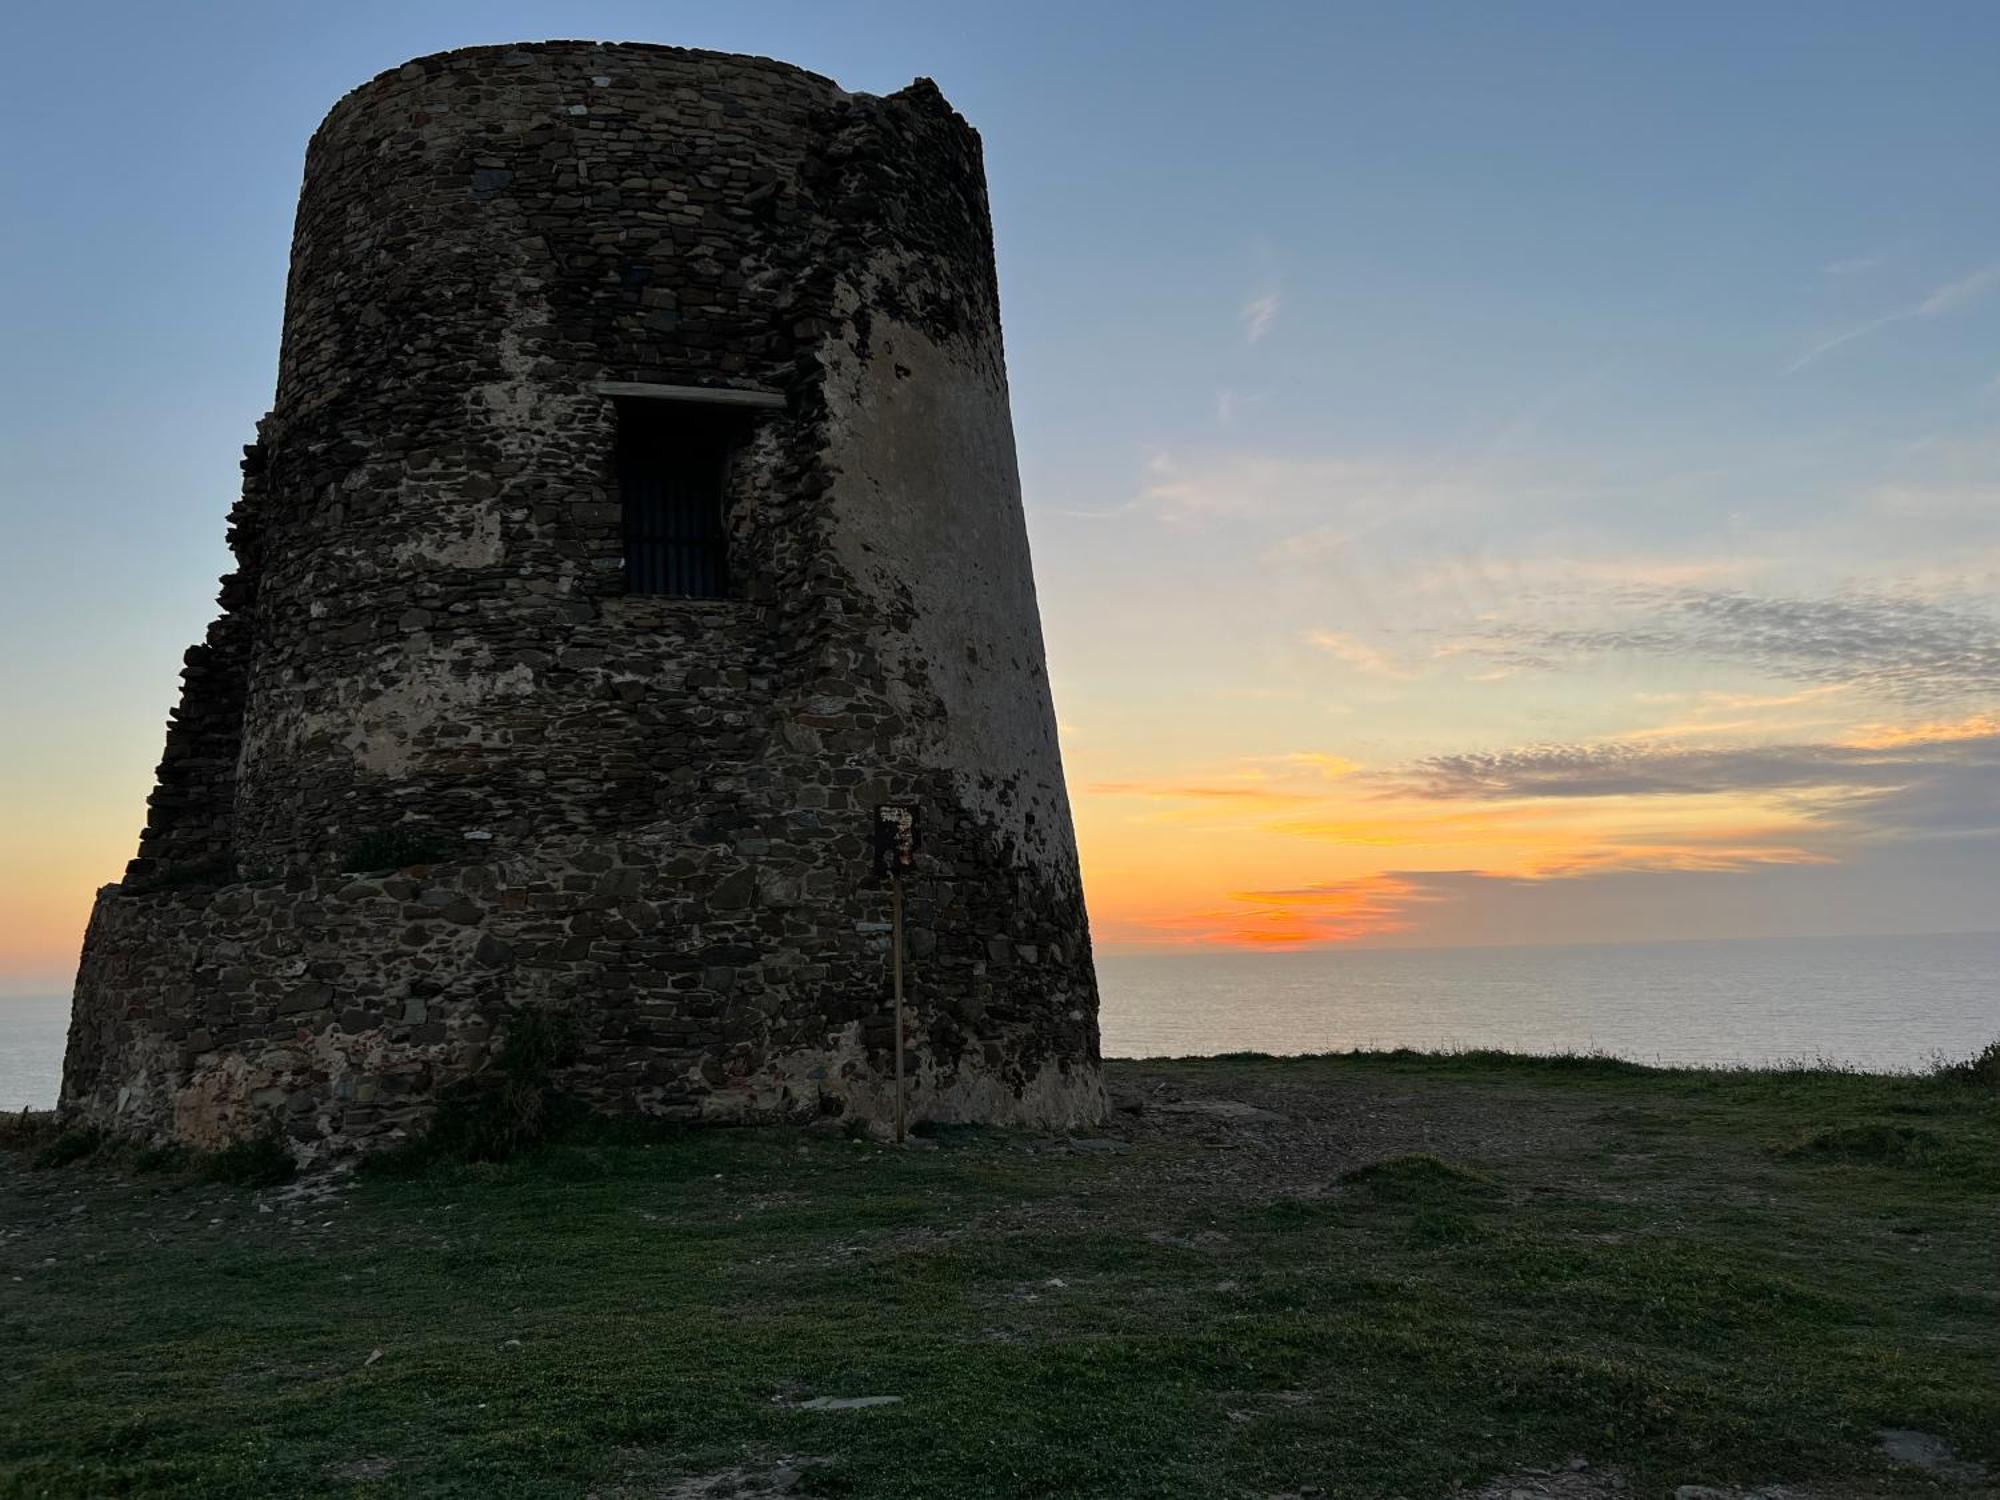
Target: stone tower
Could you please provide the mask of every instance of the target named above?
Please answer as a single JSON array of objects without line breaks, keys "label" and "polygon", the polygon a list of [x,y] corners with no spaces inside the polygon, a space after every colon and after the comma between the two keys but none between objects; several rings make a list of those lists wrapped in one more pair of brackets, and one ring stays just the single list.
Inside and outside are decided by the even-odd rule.
[{"label": "stone tower", "polygon": [[566,1012],[579,1045],[558,1083],[602,1108],[686,1119],[881,1118],[891,1106],[886,889],[869,878],[868,835],[877,803],[915,804],[923,838],[907,891],[913,1117],[1062,1126],[1102,1112],[1093,968],[1042,648],[1014,456],[979,139],[927,79],[880,98],[773,61],[652,46],[554,42],[447,52],[385,73],[337,103],[309,146],[296,227],[275,406],[246,452],[219,617],[189,655],[138,857],[98,898],[85,942],[61,1099],[65,1111],[122,1133],[212,1145],[279,1128],[303,1157],[384,1143],[421,1126],[441,1086],[490,1064],[498,1037],[532,1008]]}]

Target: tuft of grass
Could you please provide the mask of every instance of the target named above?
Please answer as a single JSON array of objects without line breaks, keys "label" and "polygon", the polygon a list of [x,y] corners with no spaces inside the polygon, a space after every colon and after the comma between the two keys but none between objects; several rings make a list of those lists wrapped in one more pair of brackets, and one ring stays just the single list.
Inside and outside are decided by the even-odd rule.
[{"label": "tuft of grass", "polygon": [[106,1143],[105,1134],[94,1127],[77,1127],[61,1131],[39,1151],[32,1162],[36,1169],[50,1169],[68,1166],[94,1156]]},{"label": "tuft of grass", "polygon": [[296,1174],[296,1163],[278,1135],[270,1134],[239,1141],[198,1159],[198,1173],[207,1180],[243,1187],[268,1187],[291,1181]]},{"label": "tuft of grass", "polygon": [[909,1126],[910,1134],[920,1138],[935,1140],[941,1145],[967,1145],[990,1139],[996,1128],[981,1122],[948,1122],[921,1120]]},{"label": "tuft of grass", "polygon": [[1954,1062],[1942,1062],[1933,1071],[1932,1076],[1947,1082],[1970,1085],[2000,1091],[2000,1041],[1995,1041],[1970,1057]]},{"label": "tuft of grass", "polygon": [[1913,1164],[1933,1160],[1944,1150],[1945,1142],[1936,1132],[1916,1126],[1866,1123],[1823,1128],[1809,1133],[1787,1150],[1787,1155],[1892,1165]]},{"label": "tuft of grass", "polygon": [[147,1174],[179,1172],[189,1166],[192,1157],[187,1149],[176,1142],[146,1144],[136,1149],[131,1156],[131,1166],[134,1173]]},{"label": "tuft of grass", "polygon": [[446,862],[454,852],[452,841],[441,831],[424,824],[404,824],[370,832],[359,837],[346,853],[341,864],[342,871],[361,873],[381,872],[417,865],[426,865]]},{"label": "tuft of grass", "polygon": [[54,1139],[61,1131],[55,1111],[39,1111],[24,1108],[17,1113],[0,1113],[0,1150],[22,1150],[44,1146]]}]

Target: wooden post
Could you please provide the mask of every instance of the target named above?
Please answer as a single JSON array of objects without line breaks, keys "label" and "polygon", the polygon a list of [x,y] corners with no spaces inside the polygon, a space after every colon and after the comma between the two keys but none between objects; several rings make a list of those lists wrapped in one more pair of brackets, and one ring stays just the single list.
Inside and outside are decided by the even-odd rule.
[{"label": "wooden post", "polygon": [[896,870],[892,875],[892,963],[894,1004],[896,1093],[895,1110],[895,1138],[898,1144],[905,1143],[906,1136],[903,976],[903,897],[901,872]]}]

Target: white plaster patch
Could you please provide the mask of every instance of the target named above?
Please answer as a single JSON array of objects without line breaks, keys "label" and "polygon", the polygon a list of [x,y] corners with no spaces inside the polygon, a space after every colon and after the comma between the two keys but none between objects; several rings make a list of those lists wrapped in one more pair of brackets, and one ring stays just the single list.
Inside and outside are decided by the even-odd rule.
[{"label": "white plaster patch", "polygon": [[[522,662],[500,671],[453,672],[448,656],[429,655],[413,658],[388,687],[369,699],[357,718],[333,714],[309,717],[300,725],[305,733],[344,728],[343,740],[360,768],[382,775],[397,776],[408,774],[414,759],[412,744],[442,724],[478,719],[467,711],[496,698],[529,696],[536,690],[534,671]],[[487,744],[476,734],[461,737],[460,744]]]},{"label": "white plaster patch", "polygon": [[468,423],[473,430],[488,430],[497,436],[504,451],[525,457],[559,425],[560,415],[547,382],[534,379],[535,358],[521,337],[520,328],[547,321],[548,311],[540,284],[524,275],[514,285],[495,289],[508,313],[496,343],[495,358],[504,378],[468,390]]},{"label": "white plaster patch", "polygon": [[402,569],[424,566],[447,568],[476,568],[496,566],[505,556],[500,515],[489,509],[466,506],[453,508],[454,527],[417,530],[391,550],[395,563]]},{"label": "white plaster patch", "polygon": [[[1077,867],[1050,695],[1004,377],[995,346],[963,340],[937,344],[920,329],[878,314],[870,322],[870,359],[861,361],[841,331],[822,341],[836,523],[829,529],[837,557],[867,595],[888,599],[905,590],[915,606],[912,625],[879,639],[893,698],[909,718],[915,754],[952,773],[962,805],[1008,837],[1018,860],[1055,873]],[[899,262],[877,257],[870,280],[901,285],[911,274]],[[865,298],[851,286],[843,296],[849,311]]]}]

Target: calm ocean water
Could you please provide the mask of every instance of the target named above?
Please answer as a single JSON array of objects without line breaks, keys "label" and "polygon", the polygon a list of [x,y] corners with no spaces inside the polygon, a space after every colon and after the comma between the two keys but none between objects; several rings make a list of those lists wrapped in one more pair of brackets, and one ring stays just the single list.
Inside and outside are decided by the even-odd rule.
[{"label": "calm ocean water", "polygon": [[18,1110],[25,1107],[46,1108],[54,1104],[59,1088],[61,1062],[69,1018],[69,1002],[66,997],[58,999],[0,996],[0,1110]]},{"label": "calm ocean water", "polygon": [[[1643,1062],[1699,1064],[1755,1063],[1824,1058],[1874,1069],[1920,1068],[1938,1055],[1965,1056],[2000,1037],[2000,933],[1938,936],[1792,939],[1606,946],[1099,957],[1104,1051],[1111,1056],[1190,1055],[1242,1050],[1288,1053],[1395,1047],[1486,1046],[1526,1051],[1599,1050]],[[47,1107],[56,1097],[68,1011],[67,1000],[0,998],[0,1108]]]},{"label": "calm ocean water", "polygon": [[2000,1038],[2000,933],[1963,935],[1788,939],[1589,946],[1101,957],[1103,1051],[1110,1056],[1192,1055],[1238,1050],[1290,1053],[1362,1048],[1479,1046],[1521,1051],[1595,1050],[1646,1063],[1742,1064],[1824,1059],[1878,1070],[1922,1067],[1937,1055],[1964,1056]]}]

